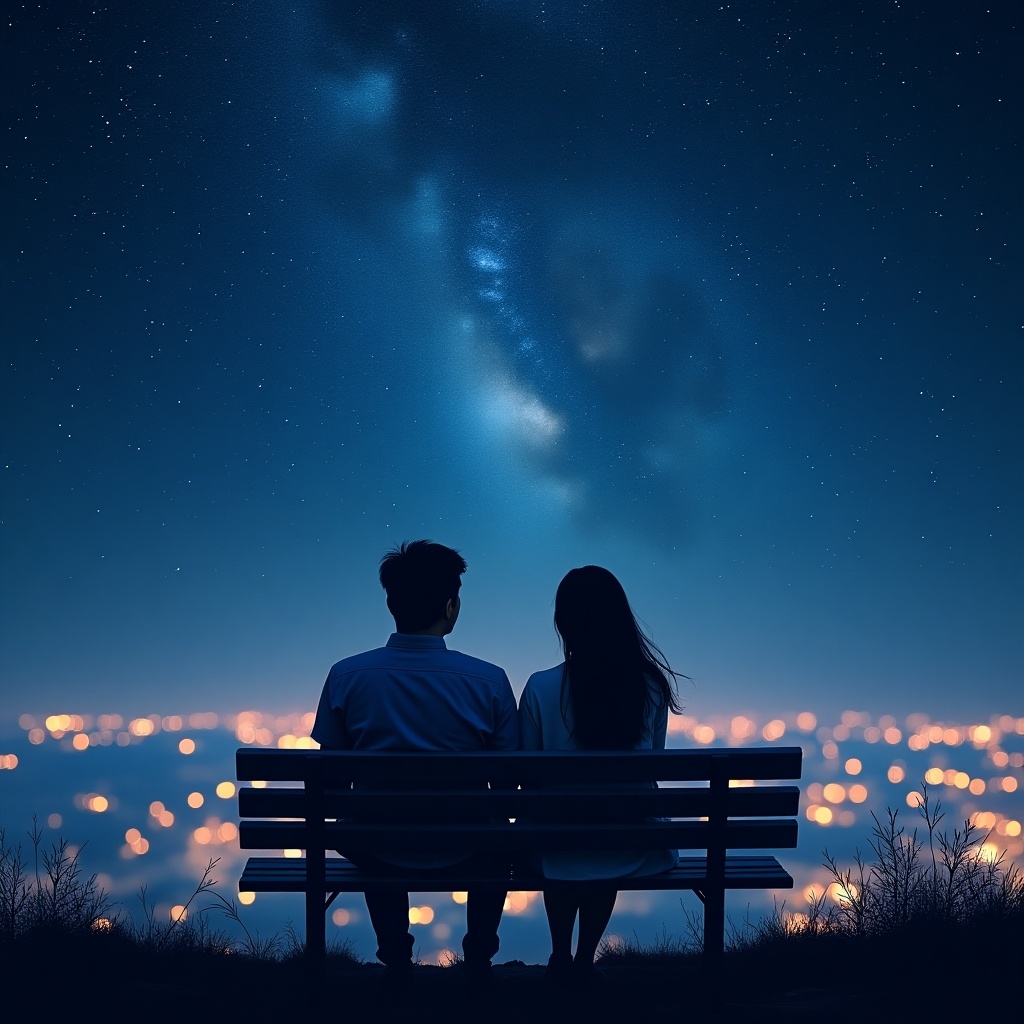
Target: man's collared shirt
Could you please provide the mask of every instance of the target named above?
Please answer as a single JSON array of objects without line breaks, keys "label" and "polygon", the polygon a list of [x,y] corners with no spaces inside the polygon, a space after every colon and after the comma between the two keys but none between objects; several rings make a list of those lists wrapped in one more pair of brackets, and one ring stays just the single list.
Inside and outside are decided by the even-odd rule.
[{"label": "man's collared shirt", "polygon": [[442,637],[393,633],[386,646],[339,661],[331,669],[324,686],[311,735],[324,749],[431,751],[515,750],[520,745],[516,702],[508,677],[502,668],[447,648]]}]

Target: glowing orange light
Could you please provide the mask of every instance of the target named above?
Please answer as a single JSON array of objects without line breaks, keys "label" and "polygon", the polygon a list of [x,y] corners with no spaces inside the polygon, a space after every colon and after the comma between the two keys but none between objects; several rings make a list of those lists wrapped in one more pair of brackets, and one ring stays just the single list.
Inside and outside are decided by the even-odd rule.
[{"label": "glowing orange light", "polygon": [[164,804],[159,801],[153,801],[149,806],[149,814],[156,818],[165,810]]},{"label": "glowing orange light", "polygon": [[880,729],[876,726],[868,726],[864,732],[864,738],[867,743],[872,744],[876,743],[880,740],[882,733]]},{"label": "glowing orange light", "polygon": [[88,736],[84,733],[77,733],[72,740],[72,745],[74,749],[80,751],[88,748],[90,744]]},{"label": "glowing orange light", "polygon": [[930,785],[937,785],[943,781],[943,769],[933,766],[926,771],[924,777],[926,782]]},{"label": "glowing orange light", "polygon": [[832,741],[827,741],[822,748],[822,755],[828,760],[833,760],[837,758],[839,753],[837,744]]},{"label": "glowing orange light", "polygon": [[822,806],[816,809],[814,819],[819,825],[826,825],[830,824],[833,818],[833,813],[830,808]]},{"label": "glowing orange light", "polygon": [[529,896],[524,892],[514,891],[507,894],[505,910],[513,914],[521,913],[529,906]]},{"label": "glowing orange light", "polygon": [[896,726],[891,726],[885,730],[883,735],[886,742],[892,745],[898,744],[902,738],[902,733]]},{"label": "glowing orange light", "polygon": [[169,828],[173,826],[175,818],[172,812],[165,810],[158,815],[156,819],[161,826],[165,828]]},{"label": "glowing orange light", "polygon": [[238,901],[244,905],[250,905],[256,900],[256,893],[249,891],[240,891],[238,894]]},{"label": "glowing orange light", "polygon": [[905,769],[900,765],[894,764],[887,770],[887,777],[890,782],[896,784],[902,782],[905,777]]},{"label": "glowing orange light", "polygon": [[350,912],[343,908],[339,908],[334,910],[331,916],[334,924],[340,927],[344,927],[350,923],[351,917]]},{"label": "glowing orange light", "polygon": [[921,793],[917,791],[909,791],[906,796],[906,802],[909,807],[915,809],[921,806],[923,798]]},{"label": "glowing orange light", "polygon": [[210,843],[213,837],[211,829],[205,826],[201,826],[193,831],[193,837],[196,842],[201,845],[206,845]]},{"label": "glowing orange light", "polygon": [[868,796],[868,789],[863,785],[858,783],[851,786],[848,794],[851,801],[858,804],[865,802]]},{"label": "glowing orange light", "polygon": [[176,905],[170,908],[169,914],[171,921],[186,921],[188,914],[187,908],[183,905]]},{"label": "glowing orange light", "polygon": [[986,785],[983,779],[975,778],[970,781],[968,788],[970,793],[976,796],[983,794],[986,790]]},{"label": "glowing orange light", "polygon": [[796,721],[797,726],[800,730],[808,733],[814,730],[817,724],[817,718],[812,712],[802,712],[797,715]]},{"label": "glowing orange light", "polygon": [[216,787],[215,791],[217,796],[223,799],[229,799],[235,796],[236,788],[232,781],[221,781]]},{"label": "glowing orange light", "polygon": [[823,792],[824,798],[830,803],[837,804],[843,801],[847,795],[844,787],[837,783],[829,783],[824,787]]},{"label": "glowing orange light", "polygon": [[43,729],[37,727],[31,729],[28,734],[28,739],[31,744],[38,745],[43,743],[45,738],[45,733]]},{"label": "glowing orange light", "polygon": [[187,800],[188,806],[194,809],[197,809],[203,806],[204,798],[202,794],[196,791],[189,793]]},{"label": "glowing orange light", "polygon": [[408,916],[410,925],[426,925],[432,923],[434,916],[434,912],[432,908],[428,906],[422,906],[418,907],[410,907]]},{"label": "glowing orange light", "polygon": [[856,758],[849,758],[845,763],[844,768],[848,775],[855,776],[861,773],[863,766],[861,760]]},{"label": "glowing orange light", "polygon": [[954,786],[959,789],[966,789],[969,787],[971,779],[967,773],[960,771],[955,773],[954,780]]},{"label": "glowing orange light", "polygon": [[1018,783],[1016,778],[1012,776],[1007,776],[1002,779],[1002,787],[1003,791],[1009,793],[1016,792],[1018,788]]},{"label": "glowing orange light", "polygon": [[468,899],[468,892],[464,891],[458,891],[456,892],[452,892],[451,896],[453,901],[457,904],[465,904]]},{"label": "glowing orange light", "polygon": [[236,825],[231,822],[225,822],[219,826],[217,833],[217,837],[220,842],[230,842],[237,838],[238,834],[238,829]]},{"label": "glowing orange light", "polygon": [[88,809],[96,813],[103,813],[109,809],[109,801],[105,796],[98,795],[91,795],[88,799],[86,805]]},{"label": "glowing orange light", "polygon": [[126,843],[131,844],[141,838],[141,832],[136,828],[130,828],[125,832],[124,837]]},{"label": "glowing orange light", "polygon": [[695,728],[693,735],[697,743],[704,744],[710,744],[715,740],[716,736],[715,730],[710,725],[700,725]]},{"label": "glowing orange light", "polygon": [[187,737],[180,740],[178,744],[179,752],[187,756],[195,752],[196,745],[193,739]]},{"label": "glowing orange light", "polygon": [[1022,828],[1021,822],[1012,819],[1006,822],[1006,835],[1012,837],[1021,836]]},{"label": "glowing orange light", "polygon": [[739,740],[746,739],[752,736],[756,730],[756,723],[744,715],[739,715],[732,718],[730,725],[730,732],[732,737]]}]

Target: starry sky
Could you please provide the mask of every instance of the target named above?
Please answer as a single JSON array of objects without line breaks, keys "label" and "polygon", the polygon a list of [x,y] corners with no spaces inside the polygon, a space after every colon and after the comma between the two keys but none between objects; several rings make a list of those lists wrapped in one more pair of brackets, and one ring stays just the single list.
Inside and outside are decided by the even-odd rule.
[{"label": "starry sky", "polygon": [[495,0],[324,4],[184,0],[168,5],[6,5],[2,255],[0,713],[312,710],[331,662],[384,641],[392,627],[375,574],[379,556],[399,540],[426,537],[460,548],[469,564],[453,646],[505,666],[518,693],[529,673],[559,660],[551,616],[555,585],[573,565],[603,563],[620,577],[638,614],[684,679],[680,693],[691,714],[814,710],[980,717],[1023,710],[1024,617],[1020,10],[1014,2],[656,2]]}]

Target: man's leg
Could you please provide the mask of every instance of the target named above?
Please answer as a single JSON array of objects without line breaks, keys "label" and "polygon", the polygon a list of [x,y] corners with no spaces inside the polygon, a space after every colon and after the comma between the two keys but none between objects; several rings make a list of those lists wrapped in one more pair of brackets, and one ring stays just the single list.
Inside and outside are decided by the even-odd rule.
[{"label": "man's leg", "polygon": [[378,945],[376,956],[386,967],[400,970],[410,965],[414,940],[409,930],[409,906],[408,893],[398,890],[384,889],[364,892],[365,900]]},{"label": "man's leg", "polygon": [[467,906],[467,931],[463,941],[464,960],[468,967],[487,965],[499,949],[498,929],[507,892],[503,890],[470,887],[468,891]]}]

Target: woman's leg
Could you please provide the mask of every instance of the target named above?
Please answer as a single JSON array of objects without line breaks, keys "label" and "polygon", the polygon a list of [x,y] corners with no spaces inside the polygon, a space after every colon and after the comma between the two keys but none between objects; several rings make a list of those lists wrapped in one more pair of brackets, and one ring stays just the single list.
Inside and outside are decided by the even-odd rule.
[{"label": "woman's leg", "polygon": [[579,899],[579,930],[575,963],[579,967],[592,966],[598,945],[606,929],[612,913],[617,895],[616,889],[608,889],[587,894]]},{"label": "woman's leg", "polygon": [[563,892],[545,890],[543,895],[552,945],[552,956],[558,960],[571,961],[571,950],[572,934],[579,905],[579,899],[574,895]]}]

